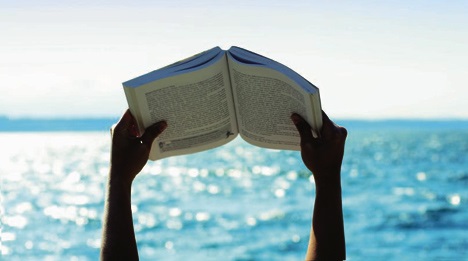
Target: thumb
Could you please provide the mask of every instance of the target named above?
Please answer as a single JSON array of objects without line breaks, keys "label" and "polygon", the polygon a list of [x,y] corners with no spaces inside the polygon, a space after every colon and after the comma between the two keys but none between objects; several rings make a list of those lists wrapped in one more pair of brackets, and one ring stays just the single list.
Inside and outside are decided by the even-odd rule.
[{"label": "thumb", "polygon": [[301,140],[301,144],[305,144],[312,141],[313,137],[311,129],[311,127],[299,114],[295,113],[291,114],[291,118],[297,129],[299,133]]},{"label": "thumb", "polygon": [[161,121],[154,124],[147,128],[141,138],[142,143],[151,146],[151,145],[156,138],[157,137],[167,128],[167,124],[165,121]]}]

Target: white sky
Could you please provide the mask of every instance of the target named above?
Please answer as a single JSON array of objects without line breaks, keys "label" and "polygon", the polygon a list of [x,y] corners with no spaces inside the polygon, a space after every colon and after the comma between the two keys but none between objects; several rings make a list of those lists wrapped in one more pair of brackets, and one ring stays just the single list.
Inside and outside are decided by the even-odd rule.
[{"label": "white sky", "polygon": [[236,1],[143,1],[130,3],[120,0],[108,1],[22,1],[0,2],[0,115],[17,117],[93,117],[120,115],[127,106],[122,86],[122,82],[217,45],[226,48],[232,45],[241,46],[274,59],[294,69],[320,88],[323,108],[331,117],[346,118],[468,118],[468,1],[394,1],[390,4],[378,4],[374,1],[255,1],[242,0]]}]

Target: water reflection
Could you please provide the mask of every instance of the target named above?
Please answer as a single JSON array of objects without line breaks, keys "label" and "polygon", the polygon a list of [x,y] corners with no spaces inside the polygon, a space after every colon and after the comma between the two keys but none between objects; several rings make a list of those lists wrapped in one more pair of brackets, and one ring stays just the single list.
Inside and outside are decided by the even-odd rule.
[{"label": "water reflection", "polygon": [[[285,260],[299,260],[303,258],[310,226],[314,194],[314,178],[305,169],[297,152],[264,151],[243,143],[239,140],[221,149],[199,154],[172,158],[148,164],[134,182],[132,198],[132,211],[142,260],[151,260],[156,256],[161,256],[163,260],[204,260],[208,257],[218,260],[268,260],[280,256]],[[466,153],[468,146],[468,133],[436,133],[350,132],[343,169],[343,199],[349,257],[354,260],[364,256],[398,260],[402,253],[415,260],[436,255],[459,260],[466,248],[468,181]],[[19,135],[0,134],[0,144],[12,150],[3,150],[0,166],[2,176],[1,193],[4,209],[0,208],[2,227],[0,251],[9,260],[95,260],[99,253],[105,182],[108,170],[108,133],[32,133]]]}]

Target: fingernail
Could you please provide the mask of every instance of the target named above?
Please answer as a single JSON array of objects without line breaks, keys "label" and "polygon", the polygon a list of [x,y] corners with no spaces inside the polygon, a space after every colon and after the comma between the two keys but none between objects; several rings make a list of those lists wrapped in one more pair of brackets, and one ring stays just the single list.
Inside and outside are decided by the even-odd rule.
[{"label": "fingernail", "polygon": [[312,134],[314,138],[320,138],[321,137],[319,132],[318,132],[314,130],[312,130]]},{"label": "fingernail", "polygon": [[167,127],[167,122],[166,121],[162,121],[159,125],[160,130],[162,131],[166,129]]},{"label": "fingernail", "polygon": [[298,115],[297,114],[293,114],[292,113],[291,118],[294,124],[298,124],[300,121],[300,119]]},{"label": "fingernail", "polygon": [[140,136],[140,134],[137,126],[136,125],[132,125],[130,131],[133,136],[136,137]]}]

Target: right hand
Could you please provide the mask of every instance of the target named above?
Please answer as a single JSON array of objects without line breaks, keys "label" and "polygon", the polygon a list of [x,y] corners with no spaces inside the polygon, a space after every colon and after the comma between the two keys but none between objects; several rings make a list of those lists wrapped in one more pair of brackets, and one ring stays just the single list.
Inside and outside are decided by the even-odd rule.
[{"label": "right hand", "polygon": [[340,174],[342,161],[344,153],[345,142],[347,135],[347,131],[344,127],[340,127],[330,120],[328,116],[322,111],[323,126],[320,134],[318,138],[313,138],[311,126],[299,115],[295,113],[290,116],[300,134],[301,142],[301,153],[302,159],[307,168],[313,173],[316,184],[324,184],[340,182]]}]

